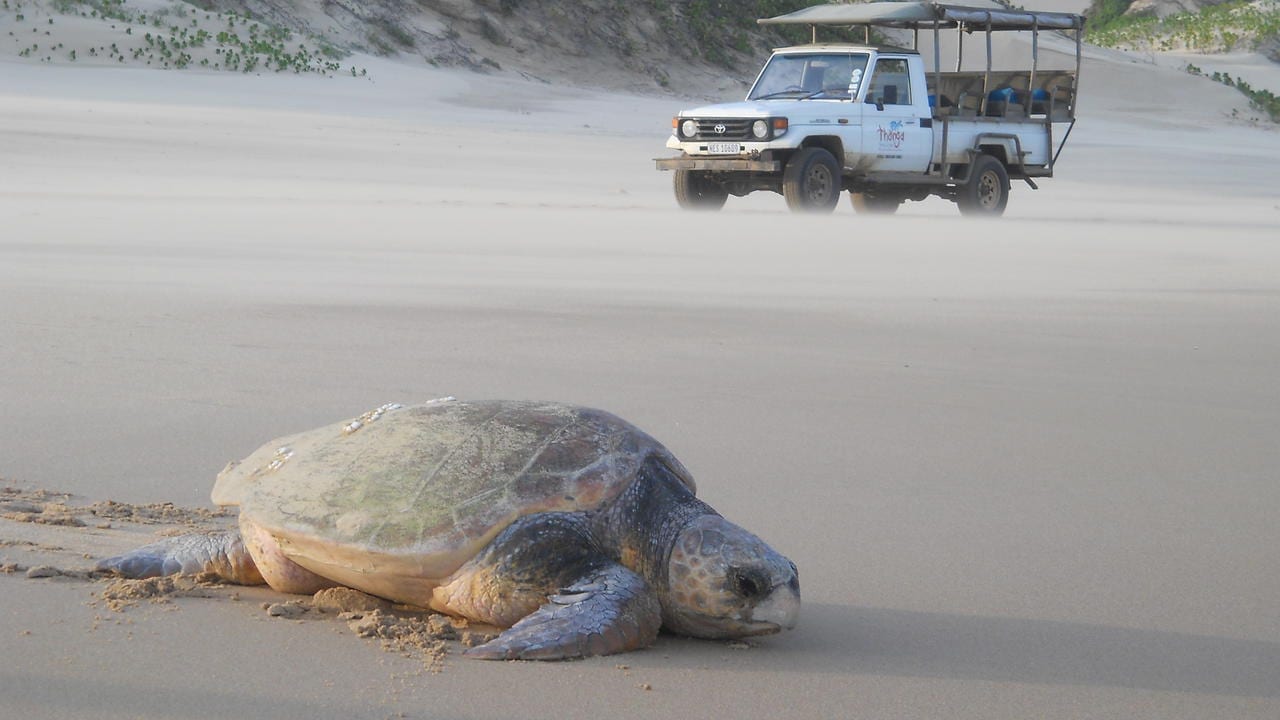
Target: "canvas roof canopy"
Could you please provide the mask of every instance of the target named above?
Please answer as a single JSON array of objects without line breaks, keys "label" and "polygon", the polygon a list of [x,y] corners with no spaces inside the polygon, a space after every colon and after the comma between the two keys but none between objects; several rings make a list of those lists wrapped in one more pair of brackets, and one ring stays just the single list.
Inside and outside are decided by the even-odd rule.
[{"label": "canvas roof canopy", "polygon": [[860,25],[893,27],[913,29],[937,27],[951,28],[960,27],[965,30],[985,30],[989,26],[993,30],[1072,29],[1083,27],[1083,16],[1069,13],[1012,10],[1001,8],[983,8],[943,4],[932,2],[891,2],[880,2],[817,5],[784,15],[758,20],[763,25]]}]

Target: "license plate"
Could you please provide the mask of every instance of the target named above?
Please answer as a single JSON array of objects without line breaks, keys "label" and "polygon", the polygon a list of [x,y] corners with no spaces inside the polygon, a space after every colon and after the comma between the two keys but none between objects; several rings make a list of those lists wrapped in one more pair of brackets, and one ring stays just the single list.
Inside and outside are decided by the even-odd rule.
[{"label": "license plate", "polygon": [[708,143],[708,152],[712,154],[736,154],[740,152],[740,146],[738,143],[716,142]]}]

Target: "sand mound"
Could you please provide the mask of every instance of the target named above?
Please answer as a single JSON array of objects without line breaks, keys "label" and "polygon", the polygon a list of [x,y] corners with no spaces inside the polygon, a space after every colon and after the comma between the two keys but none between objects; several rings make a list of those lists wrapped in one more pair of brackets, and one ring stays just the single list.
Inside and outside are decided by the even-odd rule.
[{"label": "sand mound", "polygon": [[229,517],[226,510],[180,507],[170,503],[161,503],[138,505],[108,500],[86,503],[79,501],[70,493],[41,489],[24,488],[8,485],[0,488],[0,518],[20,522],[77,527],[92,525],[100,528],[108,526],[112,519],[138,524],[158,525],[163,524],[196,527],[217,519]]},{"label": "sand mound", "polygon": [[467,647],[478,645],[496,636],[497,629],[485,627],[473,627],[464,619],[454,618],[423,609],[394,604],[350,588],[339,587],[322,590],[310,598],[299,598],[273,603],[263,603],[263,608],[270,617],[293,620],[330,616],[343,623],[358,637],[377,640],[383,649],[420,662],[428,672],[439,673],[452,645],[459,643]]},{"label": "sand mound", "polygon": [[169,603],[173,598],[188,597],[198,597],[203,598],[214,597],[209,588],[222,584],[217,581],[217,576],[211,573],[203,573],[199,575],[179,575],[142,579],[113,578],[107,581],[106,588],[97,593],[98,600],[90,602],[90,606],[96,606],[100,603],[112,611],[122,612],[143,602],[158,604]]},{"label": "sand mound", "polygon": [[[197,4],[168,0],[7,0],[0,8],[0,18],[15,29],[0,41],[0,50],[34,63],[214,70],[259,74],[279,72],[366,76],[364,62],[351,53],[394,57],[425,65],[507,73],[541,81],[640,91],[671,90],[714,92],[748,82],[769,48],[786,42],[778,32],[756,26],[757,8],[749,4],[668,2],[618,3],[612,0],[524,3],[496,0],[465,2],[438,0],[408,6],[395,0],[370,0],[356,4],[286,0],[203,0]],[[774,4],[767,12],[784,12],[810,3],[795,0]]]}]

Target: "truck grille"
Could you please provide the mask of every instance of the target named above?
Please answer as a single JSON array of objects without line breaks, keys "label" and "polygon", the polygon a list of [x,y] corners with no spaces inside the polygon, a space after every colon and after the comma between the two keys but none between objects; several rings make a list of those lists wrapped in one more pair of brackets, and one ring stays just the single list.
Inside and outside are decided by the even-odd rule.
[{"label": "truck grille", "polygon": [[[698,126],[697,139],[710,140],[746,140],[753,139],[751,135],[751,126],[754,120],[737,118],[733,119],[695,119]],[[723,128],[723,132],[717,132],[717,128]]]}]

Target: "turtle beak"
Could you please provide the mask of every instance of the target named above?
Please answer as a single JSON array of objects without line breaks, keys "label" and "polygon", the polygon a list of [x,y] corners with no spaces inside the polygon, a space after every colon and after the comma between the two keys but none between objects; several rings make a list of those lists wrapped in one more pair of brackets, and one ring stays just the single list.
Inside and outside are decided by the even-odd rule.
[{"label": "turtle beak", "polygon": [[792,564],[792,574],[788,580],[775,586],[768,596],[755,605],[750,612],[750,625],[762,628],[753,634],[770,634],[794,628],[797,623],[800,609],[800,597],[798,576]]}]

